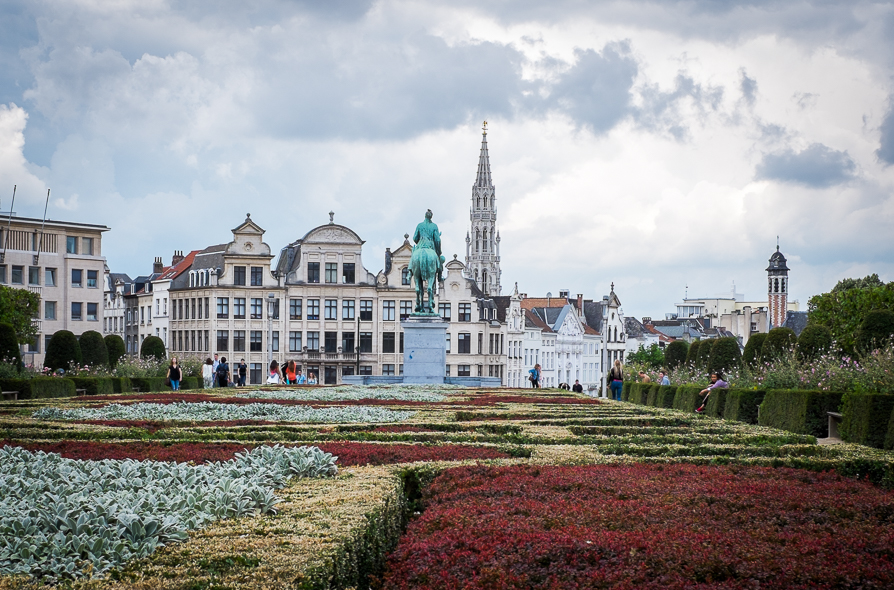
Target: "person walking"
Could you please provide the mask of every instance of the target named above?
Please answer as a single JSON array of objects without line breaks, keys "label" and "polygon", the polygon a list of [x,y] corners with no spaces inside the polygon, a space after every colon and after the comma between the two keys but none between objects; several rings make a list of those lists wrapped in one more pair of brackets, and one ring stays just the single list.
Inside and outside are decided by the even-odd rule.
[{"label": "person walking", "polygon": [[609,375],[610,385],[613,397],[617,401],[621,401],[621,395],[623,387],[623,372],[620,360],[616,359]]},{"label": "person walking", "polygon": [[173,391],[179,391],[182,378],[182,370],[178,363],[177,357],[172,357],[170,366],[168,368],[166,377],[170,382]]},{"label": "person walking", "polygon": [[663,370],[659,372],[659,384],[662,386],[668,386],[670,385],[670,381],[665,371],[663,371]]},{"label": "person walking", "polygon": [[214,387],[214,374],[215,376],[214,365],[212,360],[209,356],[205,361],[202,366],[202,373],[203,383],[204,389],[210,389]]},{"label": "person walking", "polygon": [[540,364],[535,364],[534,368],[529,371],[529,379],[532,384],[532,388],[540,388],[541,370]]},{"label": "person walking", "polygon": [[230,372],[226,357],[221,357],[219,364],[217,366],[216,375],[219,387],[223,387],[225,388],[229,386],[230,376]]},{"label": "person walking", "polygon": [[248,368],[244,358],[242,358],[238,367],[238,380],[237,385],[240,387],[244,387],[246,382],[247,372]]},{"label": "person walking", "polygon": [[707,402],[709,398],[711,391],[715,389],[729,388],[729,384],[723,380],[723,375],[719,372],[711,373],[711,384],[700,392],[698,395],[705,394],[702,404],[696,409],[696,413],[702,413],[705,411]]}]

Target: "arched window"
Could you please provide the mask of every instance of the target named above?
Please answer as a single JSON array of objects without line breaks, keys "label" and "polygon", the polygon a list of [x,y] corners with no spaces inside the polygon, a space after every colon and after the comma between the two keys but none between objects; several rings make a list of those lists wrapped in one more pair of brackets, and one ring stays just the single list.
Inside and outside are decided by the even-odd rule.
[{"label": "arched window", "polygon": [[477,198],[477,208],[481,209],[481,200],[480,196],[478,197]]},{"label": "arched window", "polygon": [[785,293],[786,292],[785,279],[781,279],[781,292]]},{"label": "arched window", "polygon": [[486,290],[487,280],[487,271],[483,269],[482,274],[482,279],[481,284]]},{"label": "arched window", "polygon": [[476,246],[475,247],[477,252],[481,251],[480,250],[480,231],[476,229],[476,233],[475,242]]},{"label": "arched window", "polygon": [[779,292],[779,279],[774,279],[774,292],[777,293]]},{"label": "arched window", "polygon": [[487,246],[488,244],[487,231],[486,228],[483,232],[482,243],[482,250],[486,252],[488,250]]},{"label": "arched window", "polygon": [[484,198],[484,208],[486,209],[488,206],[488,199],[486,195]]},{"label": "arched window", "polygon": [[401,271],[401,285],[411,285],[410,278],[410,273],[408,268],[404,267]]}]

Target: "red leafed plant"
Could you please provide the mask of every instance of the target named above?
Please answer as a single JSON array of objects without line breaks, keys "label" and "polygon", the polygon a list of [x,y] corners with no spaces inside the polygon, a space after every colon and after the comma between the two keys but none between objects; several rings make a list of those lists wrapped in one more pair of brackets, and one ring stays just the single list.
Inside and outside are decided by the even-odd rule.
[{"label": "red leafed plant", "polygon": [[425,512],[411,524],[390,560],[379,587],[398,589],[551,589],[579,588],[670,589],[697,588],[894,588],[894,494],[865,483],[841,478],[833,474],[757,467],[634,464],[575,467],[462,467],[443,472],[424,493]]},{"label": "red leafed plant", "polygon": [[[92,460],[109,459],[126,459],[186,462],[198,463],[230,460],[237,453],[255,446],[235,443],[180,443],[166,444],[158,442],[107,443],[90,441],[62,441],[20,444],[13,441],[0,441],[0,447],[8,445],[21,446],[31,451],[55,452],[67,458]],[[338,464],[343,466],[356,465],[376,465],[422,461],[444,461],[506,458],[510,456],[492,447],[479,447],[468,445],[441,445],[435,446],[400,444],[381,444],[350,442],[325,443],[311,444],[339,457]]]}]

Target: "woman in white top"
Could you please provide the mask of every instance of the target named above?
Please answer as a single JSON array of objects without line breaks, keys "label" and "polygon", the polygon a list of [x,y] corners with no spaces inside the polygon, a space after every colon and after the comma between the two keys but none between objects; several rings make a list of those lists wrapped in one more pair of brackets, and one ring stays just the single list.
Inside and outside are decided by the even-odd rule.
[{"label": "woman in white top", "polygon": [[203,384],[205,389],[209,389],[213,388],[214,374],[214,369],[213,362],[211,358],[207,358],[202,366],[202,370]]},{"label": "woman in white top", "polygon": [[310,385],[317,385],[318,383],[317,378],[315,373],[310,372],[308,373],[307,384]]},{"label": "woman in white top", "polygon": [[273,360],[270,365],[269,376],[268,374],[267,384],[280,384],[280,379],[279,366],[277,361]]}]

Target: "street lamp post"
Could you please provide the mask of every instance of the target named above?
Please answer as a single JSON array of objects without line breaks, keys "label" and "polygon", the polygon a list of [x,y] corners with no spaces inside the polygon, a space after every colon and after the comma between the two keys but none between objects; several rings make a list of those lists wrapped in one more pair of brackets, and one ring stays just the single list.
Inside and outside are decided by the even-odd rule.
[{"label": "street lamp post", "polygon": [[269,292],[268,297],[268,337],[267,341],[268,347],[268,357],[267,361],[268,369],[272,363],[273,359],[272,339],[273,329],[274,301],[274,294]]},{"label": "street lamp post", "polygon": [[606,391],[607,372],[605,370],[607,359],[607,350],[608,314],[608,305],[603,305],[603,321],[602,340],[601,363],[601,395],[603,398],[607,398]]}]

